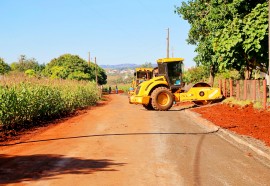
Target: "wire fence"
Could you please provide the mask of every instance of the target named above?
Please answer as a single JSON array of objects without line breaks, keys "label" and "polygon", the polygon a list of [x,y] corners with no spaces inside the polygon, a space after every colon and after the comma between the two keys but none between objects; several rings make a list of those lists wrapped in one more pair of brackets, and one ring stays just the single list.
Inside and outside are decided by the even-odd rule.
[{"label": "wire fence", "polygon": [[225,98],[232,97],[236,98],[238,100],[249,100],[253,102],[260,102],[263,106],[264,110],[265,109],[270,105],[269,91],[266,82],[266,80],[237,80],[225,79],[219,81],[219,88],[221,89],[222,93]]}]

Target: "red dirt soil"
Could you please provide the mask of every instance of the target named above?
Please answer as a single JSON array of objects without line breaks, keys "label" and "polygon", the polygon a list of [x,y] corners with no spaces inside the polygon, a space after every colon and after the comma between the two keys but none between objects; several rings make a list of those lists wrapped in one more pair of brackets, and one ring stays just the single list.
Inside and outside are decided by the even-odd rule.
[{"label": "red dirt soil", "polygon": [[226,129],[228,129],[242,135],[250,136],[257,139],[262,141],[268,146],[270,146],[270,111],[264,110],[257,110],[252,107],[252,105],[249,105],[243,108],[235,105],[221,104],[217,104],[209,106],[202,107],[191,109],[191,110],[200,114],[204,118],[210,121],[216,125]]}]

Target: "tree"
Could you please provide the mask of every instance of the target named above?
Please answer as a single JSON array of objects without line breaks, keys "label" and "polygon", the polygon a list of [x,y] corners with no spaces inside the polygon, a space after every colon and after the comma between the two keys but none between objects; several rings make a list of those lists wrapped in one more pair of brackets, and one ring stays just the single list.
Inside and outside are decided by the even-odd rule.
[{"label": "tree", "polygon": [[107,78],[106,71],[102,68],[98,66],[97,65],[97,70],[98,74],[97,72],[98,78],[98,84],[103,85],[101,84],[106,84],[107,82]]},{"label": "tree", "polygon": [[2,75],[7,73],[11,70],[10,66],[6,63],[5,64],[4,59],[0,58],[0,75]]},{"label": "tree", "polygon": [[44,65],[39,65],[39,64],[35,58],[32,58],[28,59],[25,55],[21,55],[18,62],[14,62],[11,64],[11,68],[13,71],[17,71],[24,72],[27,70],[32,69],[36,71],[36,72],[40,72],[44,67]]},{"label": "tree", "polygon": [[[49,62],[46,66],[44,70],[44,74],[52,78],[72,79],[81,80],[87,80],[91,81],[95,80],[95,64],[91,62],[88,66],[88,64],[85,60],[76,55],[66,54],[64,54],[57,58],[55,58]],[[104,70],[98,66],[97,67],[98,83],[101,84],[106,84],[106,80],[107,78],[106,74]]]},{"label": "tree", "polygon": [[207,68],[202,66],[198,66],[200,67],[193,67],[189,69],[183,73],[183,81],[187,84],[191,83],[195,84],[193,83],[204,82],[206,78],[207,80],[208,74],[209,76]]},{"label": "tree", "polygon": [[[260,43],[265,43],[262,35],[265,31],[265,19],[263,18],[265,14],[265,9],[255,10],[255,7],[261,3],[267,2],[264,0],[259,0],[255,1],[247,0],[230,0],[226,1],[218,0],[192,0],[187,3],[183,2],[181,7],[176,7],[176,12],[180,15],[182,15],[184,19],[188,21],[191,26],[187,40],[189,44],[197,45],[196,50],[198,54],[194,59],[197,65],[202,65],[208,67],[210,74],[210,79],[213,79],[216,71],[231,68],[237,68],[238,70],[243,66],[243,62],[246,62],[251,59],[250,55],[244,56],[241,51],[241,45],[238,45],[238,31],[242,26],[242,22],[249,23],[246,28],[246,32],[243,42],[249,40],[249,41],[245,48],[250,48],[251,44],[256,37],[261,38]],[[262,33],[260,34],[254,34],[257,36],[252,36],[253,29],[256,26],[262,26],[257,33]],[[226,43],[235,46],[228,50],[224,50],[221,48],[227,47]],[[228,60],[224,61],[224,57],[232,55],[236,57]],[[257,52],[256,56],[266,55]],[[248,19],[247,16],[252,12],[254,12]],[[258,16],[261,12],[264,12],[262,16]],[[259,24],[256,20],[262,20]],[[259,10],[258,14],[254,13]],[[224,37],[228,34],[225,40]],[[252,60],[254,62],[258,60]],[[253,48],[251,51],[254,52]],[[246,21],[242,20],[246,19]],[[223,38],[223,42],[221,42]],[[244,48],[243,44],[242,48]]]},{"label": "tree", "polygon": [[217,65],[217,60],[214,55],[213,46],[212,48],[212,43],[214,36],[214,31],[220,27],[220,23],[223,19],[222,17],[230,15],[221,13],[219,12],[222,10],[217,9],[210,4],[210,0],[206,1],[200,0],[193,0],[195,1],[183,2],[181,7],[176,7],[175,12],[183,16],[183,19],[187,20],[191,27],[189,31],[187,42],[190,44],[197,46],[195,50],[198,55],[194,59],[197,65],[198,66],[202,65],[207,67],[210,73],[209,76],[209,80],[210,84],[213,84],[215,74],[218,70]]},{"label": "tree", "polygon": [[145,62],[145,64],[143,64],[142,63],[141,68],[153,68],[151,62]]},{"label": "tree", "polygon": [[[80,56],[68,54],[64,54],[57,58],[55,58],[48,63],[45,68],[45,75],[49,76],[53,78],[59,78],[66,79],[69,77],[69,79],[80,79],[82,78],[78,77],[79,74],[83,76],[85,75],[83,74],[88,74],[88,76],[87,80],[90,80],[90,69],[88,66],[87,62],[79,57]],[[77,73],[77,75],[72,76],[71,73]]]},{"label": "tree", "polygon": [[246,71],[245,75],[245,79],[250,79],[252,75],[252,71],[255,69],[265,72],[267,72],[268,62],[268,2],[264,2],[263,4],[259,4],[247,14],[243,17],[236,17],[225,25],[225,28],[217,32],[217,38],[215,39],[214,46],[216,53],[220,56],[219,59],[220,68],[224,69],[233,68],[237,69],[239,71]]}]

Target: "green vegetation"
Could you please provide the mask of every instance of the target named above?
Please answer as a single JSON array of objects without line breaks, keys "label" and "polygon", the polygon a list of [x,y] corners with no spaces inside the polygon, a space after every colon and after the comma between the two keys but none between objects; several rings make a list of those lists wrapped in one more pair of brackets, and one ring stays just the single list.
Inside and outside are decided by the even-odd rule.
[{"label": "green vegetation", "polygon": [[36,79],[38,78],[16,77],[9,76],[1,79],[0,84],[0,125],[5,129],[11,129],[23,127],[27,125],[62,116],[73,112],[74,110],[95,104],[99,98],[98,91],[94,82],[64,80]]},{"label": "green vegetation", "polygon": [[244,107],[253,103],[249,100],[238,100],[232,97],[231,97],[229,98],[228,98],[222,101],[222,103],[228,104],[231,105],[237,105],[241,107]]},{"label": "green vegetation", "polygon": [[195,67],[191,68],[183,73],[183,81],[188,84],[191,83],[203,82],[206,81],[206,80],[208,76],[208,72],[207,68],[206,68],[203,66],[198,66],[200,67]]},{"label": "green vegetation", "polygon": [[[44,72],[45,75],[54,79],[60,79],[58,78],[65,79],[86,80],[95,80],[95,64],[91,62],[90,64],[89,64],[78,56],[69,54],[64,54],[59,57],[52,60],[46,65]],[[98,82],[100,85],[108,83],[107,82],[107,76],[104,70],[98,66],[97,67]]]},{"label": "green vegetation", "polygon": [[242,78],[250,79],[254,69],[257,69],[263,72],[267,72],[268,62],[268,1],[266,0],[249,1],[243,0],[232,0],[228,1],[216,0],[209,0],[205,1],[199,0],[193,0],[186,2],[182,2],[181,7],[176,7],[175,12],[188,21],[191,27],[189,33],[187,41],[189,44],[196,45],[196,51],[198,55],[194,59],[198,67],[199,66],[203,66],[207,68],[210,77],[209,82],[213,85],[214,78],[218,72],[222,72],[225,70],[236,70],[240,73]]},{"label": "green vegetation", "polygon": [[46,65],[41,65],[33,58],[28,59],[25,55],[21,55],[18,62],[13,62],[10,66],[5,63],[4,59],[0,58],[0,86],[0,125],[6,130],[19,128],[41,122],[45,120],[51,119],[66,115],[80,108],[95,104],[99,98],[99,93],[95,81],[95,73],[97,69],[98,81],[99,84],[106,84],[107,78],[105,71],[100,67],[96,68],[95,64],[89,62],[89,64],[78,56],[69,54],[65,54],[52,60]]},{"label": "green vegetation", "polygon": [[8,73],[11,69],[9,65],[5,63],[3,59],[1,57],[0,60],[0,75],[2,75]]},{"label": "green vegetation", "polygon": [[97,71],[98,84],[102,85],[107,83],[107,76],[105,70],[97,66],[97,70],[95,64],[91,62],[89,63],[82,59],[78,55],[64,54],[57,58],[53,59],[46,65],[42,64],[41,65],[37,62],[35,58],[28,59],[25,55],[21,55],[18,62],[13,62],[10,66],[4,62],[4,60],[0,57],[0,75],[9,73],[11,71],[12,74],[19,73],[23,72],[30,77],[48,77],[52,79],[61,79],[80,80],[95,81],[96,77],[96,73]]},{"label": "green vegetation", "polygon": [[129,84],[119,84],[118,87],[119,90],[123,90],[124,92],[128,92],[131,85],[130,86],[130,82]]},{"label": "green vegetation", "polygon": [[263,106],[261,102],[255,102],[253,105],[254,108],[257,109],[262,109],[263,107]]},{"label": "green vegetation", "polygon": [[10,66],[12,71],[19,72],[24,72],[28,70],[33,70],[37,76],[38,73],[40,75],[42,71],[45,67],[45,65],[41,65],[37,62],[35,58],[32,58],[28,59],[25,55],[21,55],[18,62],[13,62]]},{"label": "green vegetation", "polygon": [[[131,83],[126,84],[120,83],[121,84],[117,84],[118,91],[119,90],[124,92],[128,92],[131,85],[129,84]],[[111,88],[111,90],[114,91],[116,90],[116,85],[112,84],[113,85],[106,84],[108,85],[103,86],[103,91],[108,92],[109,88],[110,86]]]},{"label": "green vegetation", "polygon": [[152,63],[150,62],[146,62],[139,67],[143,68],[153,68]]},{"label": "green vegetation", "polygon": [[233,106],[233,105],[237,105],[241,107],[245,107],[252,104],[253,108],[257,109],[260,110],[258,109],[263,109],[263,106],[261,102],[253,102],[250,100],[238,100],[232,97],[226,99],[221,103],[223,103]]},{"label": "green vegetation", "polygon": [[123,75],[117,74],[113,74],[115,75],[108,75],[107,80],[107,85],[113,86],[121,84],[128,84],[130,86],[133,79],[133,74],[127,74]]}]

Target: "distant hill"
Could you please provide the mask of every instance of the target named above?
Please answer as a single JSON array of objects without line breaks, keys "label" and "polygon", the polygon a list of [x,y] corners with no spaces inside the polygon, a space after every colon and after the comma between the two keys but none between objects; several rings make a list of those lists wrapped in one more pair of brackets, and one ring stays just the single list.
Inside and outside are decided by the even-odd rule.
[{"label": "distant hill", "polygon": [[[102,68],[107,69],[134,69],[142,66],[138,64],[118,64],[116,65],[98,65]],[[152,64],[152,67],[156,67],[157,66],[156,64]]]}]

